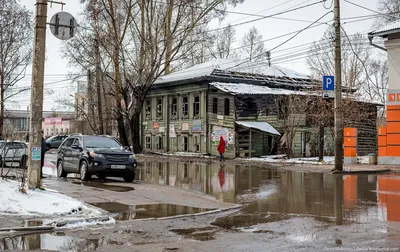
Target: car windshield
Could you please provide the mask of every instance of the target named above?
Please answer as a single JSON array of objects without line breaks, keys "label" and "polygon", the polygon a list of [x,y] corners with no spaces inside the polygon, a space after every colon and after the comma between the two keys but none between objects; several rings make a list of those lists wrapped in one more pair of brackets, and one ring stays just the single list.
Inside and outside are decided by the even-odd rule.
[{"label": "car windshield", "polygon": [[121,145],[115,140],[110,138],[100,137],[84,137],[84,143],[87,148],[103,148],[120,149],[121,147]]}]

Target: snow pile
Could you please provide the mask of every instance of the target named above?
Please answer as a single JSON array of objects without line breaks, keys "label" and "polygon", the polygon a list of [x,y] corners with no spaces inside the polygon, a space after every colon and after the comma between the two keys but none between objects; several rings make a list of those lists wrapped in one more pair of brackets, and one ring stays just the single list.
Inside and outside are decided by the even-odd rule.
[{"label": "snow pile", "polygon": [[16,181],[4,180],[0,180],[0,215],[14,214],[23,215],[64,215],[73,214],[96,215],[101,215],[100,211],[86,206],[81,202],[67,196],[54,192],[37,189],[28,191],[28,194],[26,194],[19,192],[19,183]]},{"label": "snow pile", "polygon": [[332,156],[324,156],[324,161],[322,162],[318,162],[319,158],[317,157],[303,158],[295,158],[287,159],[286,160],[285,155],[275,155],[271,156],[264,156],[260,157],[248,158],[245,160],[254,161],[258,161],[270,163],[280,163],[301,164],[334,164],[334,157]]}]

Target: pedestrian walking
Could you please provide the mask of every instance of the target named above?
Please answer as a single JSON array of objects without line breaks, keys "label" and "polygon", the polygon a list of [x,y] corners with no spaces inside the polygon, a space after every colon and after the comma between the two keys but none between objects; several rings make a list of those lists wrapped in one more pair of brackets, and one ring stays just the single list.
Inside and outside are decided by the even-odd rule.
[{"label": "pedestrian walking", "polygon": [[218,148],[217,148],[220,155],[220,161],[224,161],[224,155],[226,143],[223,137],[221,135],[220,140],[218,146]]},{"label": "pedestrian walking", "polygon": [[40,168],[41,178],[43,178],[43,173],[44,161],[46,149],[46,141],[44,137],[44,133],[42,130],[42,136],[41,153],[41,166]]}]

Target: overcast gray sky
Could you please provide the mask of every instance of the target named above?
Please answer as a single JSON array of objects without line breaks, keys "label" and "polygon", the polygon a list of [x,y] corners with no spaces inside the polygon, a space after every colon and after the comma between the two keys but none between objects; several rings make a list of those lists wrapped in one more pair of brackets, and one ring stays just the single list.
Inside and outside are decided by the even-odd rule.
[{"label": "overcast gray sky", "polygon": [[[278,16],[278,17],[302,20],[298,21],[269,18],[246,24],[235,26],[237,41],[235,46],[239,46],[240,40],[244,33],[254,26],[259,30],[265,40],[302,29],[311,24],[303,21],[315,21],[331,9],[327,9],[324,7],[330,7],[332,0],[327,0],[325,4],[321,3],[299,10]],[[69,97],[77,83],[69,82],[67,74],[75,70],[67,67],[67,60],[61,58],[60,51],[63,42],[54,37],[47,28],[46,45],[45,90],[53,89],[54,93],[45,92],[44,109],[49,110],[58,106],[54,102],[54,98],[59,97]],[[244,4],[239,5],[235,8],[229,10],[246,13],[256,13],[260,15],[271,15],[289,9],[317,2],[318,0],[245,0]],[[341,0],[341,14],[343,27],[349,35],[358,32],[365,34],[370,30],[375,19],[362,20],[354,23],[357,19],[352,19],[346,20],[346,18],[360,16],[377,14],[353,5],[343,0]],[[293,53],[293,48],[288,51],[283,50],[286,48],[291,48],[320,39],[324,32],[329,27],[325,24],[317,27],[305,30],[289,42],[271,52],[272,56],[272,62],[277,61],[286,52]],[[227,26],[229,24],[236,24],[256,18],[238,14],[229,14],[221,24],[217,21],[210,23],[210,29]],[[304,58],[281,63],[277,64],[302,73],[309,74]],[[29,101],[30,92],[15,98],[15,102],[6,104],[8,109],[26,109],[30,102]],[[82,7],[78,0],[63,0],[67,3],[64,7],[64,11],[68,12],[77,17]],[[373,10],[377,10],[377,6],[378,0],[349,0],[352,2]],[[291,37],[287,36],[281,38],[265,42],[265,47],[269,49],[273,48]],[[61,10],[60,5],[53,4],[48,10],[48,22],[55,13]],[[27,77],[19,83],[19,86],[31,86],[31,67],[27,72]],[[20,0],[22,4],[33,11],[35,0]],[[330,13],[319,22],[324,22],[333,23],[333,13]]]}]

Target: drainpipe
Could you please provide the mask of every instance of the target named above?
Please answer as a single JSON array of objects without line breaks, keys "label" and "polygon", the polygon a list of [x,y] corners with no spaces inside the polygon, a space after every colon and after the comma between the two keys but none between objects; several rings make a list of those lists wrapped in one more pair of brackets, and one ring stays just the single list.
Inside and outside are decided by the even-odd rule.
[{"label": "drainpipe", "polygon": [[205,95],[206,93],[205,106],[205,124],[204,129],[205,129],[206,147],[206,153],[210,154],[211,156],[210,144],[211,140],[209,136],[209,124],[208,113],[209,95],[209,84],[207,89]]},{"label": "drainpipe", "polygon": [[168,95],[166,96],[167,102],[167,107],[166,124],[166,130],[165,128],[166,134],[166,152],[169,152],[170,148],[170,140],[169,136],[170,120],[170,110],[171,112],[170,103],[170,96]]},{"label": "drainpipe", "polygon": [[370,42],[370,45],[377,48],[382,50],[386,52],[387,50],[387,49],[378,45],[372,43],[372,41],[374,37],[370,34],[368,34],[368,38]]}]

